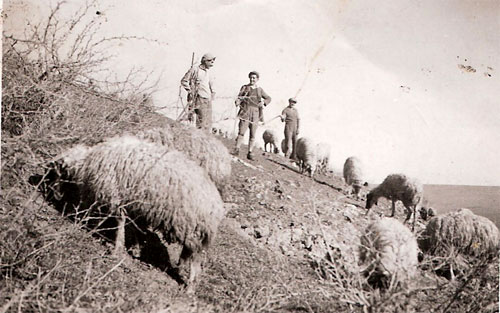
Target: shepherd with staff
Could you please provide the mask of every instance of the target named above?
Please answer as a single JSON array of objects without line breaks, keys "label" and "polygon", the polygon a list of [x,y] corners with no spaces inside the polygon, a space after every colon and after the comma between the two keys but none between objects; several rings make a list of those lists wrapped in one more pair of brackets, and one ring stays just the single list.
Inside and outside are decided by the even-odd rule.
[{"label": "shepherd with staff", "polygon": [[256,85],[259,79],[259,73],[255,71],[251,71],[248,75],[249,79],[249,84],[243,85],[234,104],[240,108],[238,113],[239,123],[239,129],[235,147],[232,154],[239,157],[240,147],[244,138],[247,128],[250,128],[250,135],[249,139],[247,159],[254,160],[254,157],[252,153],[255,141],[255,137],[259,121],[263,121],[263,108],[271,102],[271,97],[260,87]]},{"label": "shepherd with staff", "polygon": [[213,81],[209,73],[209,69],[213,66],[216,58],[211,53],[207,53],[202,56],[200,65],[192,66],[189,71],[185,74],[181,80],[181,85],[188,93],[188,103],[189,115],[194,114],[196,122],[196,127],[205,130],[210,131],[212,127],[212,101],[216,95],[213,86]]}]

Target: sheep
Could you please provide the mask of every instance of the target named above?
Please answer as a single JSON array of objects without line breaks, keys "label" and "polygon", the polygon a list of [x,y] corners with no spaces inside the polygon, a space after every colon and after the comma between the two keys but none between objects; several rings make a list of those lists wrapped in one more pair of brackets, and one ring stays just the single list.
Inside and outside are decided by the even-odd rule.
[{"label": "sheep", "polygon": [[279,149],[277,145],[278,137],[275,131],[268,129],[264,131],[263,135],[264,145],[264,149],[266,153],[267,151],[267,146],[269,143],[270,147],[270,153],[272,150],[275,154],[279,153]]},{"label": "sheep", "polygon": [[357,199],[359,197],[359,193],[363,184],[363,166],[361,162],[357,157],[352,156],[347,158],[344,164],[343,171],[343,176],[345,181],[348,186],[352,186],[352,189],[350,190],[350,194],[354,193]]},{"label": "sheep", "polygon": [[178,263],[179,267],[187,263],[190,269],[189,278],[185,284],[193,282],[201,268],[201,251],[208,248],[216,235],[218,225],[224,216],[224,207],[218,191],[204,170],[179,151],[169,151],[165,147],[131,136],[123,136],[110,139],[93,147],[82,157],[83,162],[67,163],[67,158],[62,158],[59,162],[61,169],[77,166],[67,173],[74,173],[72,179],[78,183],[82,206],[103,209],[113,216],[117,216],[118,223],[114,254],[123,253],[125,244],[125,216],[144,221],[149,228],[159,231],[167,242],[180,244],[182,248]]},{"label": "sheep", "polygon": [[474,214],[471,210],[463,208],[433,217],[429,221],[419,240],[419,244],[422,251],[433,255],[444,256],[448,256],[452,248],[457,252],[466,255],[480,257],[486,257],[497,254],[499,249],[500,237],[499,229],[492,221],[485,217]]},{"label": "sheep", "polygon": [[230,178],[231,172],[231,157],[227,149],[221,141],[198,129],[176,126],[168,128],[155,128],[141,131],[135,134],[137,137],[148,140],[154,143],[158,143],[163,145],[170,149],[174,149],[185,153],[190,159],[194,161],[200,166],[206,170],[209,176],[214,182],[223,197],[228,185],[226,181]]},{"label": "sheep", "polygon": [[299,163],[300,168],[302,174],[306,170],[309,174],[312,179],[316,168],[317,161],[316,150],[316,146],[312,140],[306,137],[302,137],[297,140],[296,147],[296,157]]},{"label": "sheep", "polygon": [[328,143],[322,142],[317,144],[316,148],[317,162],[316,170],[320,173],[325,173],[329,166],[330,155],[331,147]]},{"label": "sheep", "polygon": [[420,215],[422,219],[422,220],[426,221],[430,218],[434,216],[436,216],[436,212],[434,208],[430,207],[429,208],[422,206],[420,209]]},{"label": "sheep", "polygon": [[418,247],[416,238],[410,230],[397,220],[385,217],[370,224],[369,224],[360,238],[359,255],[359,263],[362,268],[362,272],[368,277],[368,282],[383,287],[387,287],[389,282],[403,282],[407,281],[417,273],[418,257]]},{"label": "sheep", "polygon": [[403,174],[391,174],[385,178],[383,182],[378,186],[370,191],[367,196],[366,207],[368,213],[370,208],[375,204],[376,205],[379,198],[382,197],[386,198],[392,201],[392,212],[391,217],[393,217],[395,213],[395,203],[399,200],[403,202],[407,212],[407,216],[405,220],[405,224],[409,219],[413,213],[413,221],[412,230],[414,230],[416,219],[417,206],[419,207],[423,198],[423,187],[421,183],[415,179],[410,178]]}]

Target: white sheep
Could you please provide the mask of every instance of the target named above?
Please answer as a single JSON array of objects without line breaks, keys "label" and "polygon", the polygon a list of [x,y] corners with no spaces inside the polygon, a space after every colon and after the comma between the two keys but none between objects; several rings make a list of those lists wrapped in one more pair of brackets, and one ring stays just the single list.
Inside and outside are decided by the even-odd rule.
[{"label": "white sheep", "polygon": [[366,229],[360,238],[359,255],[359,261],[363,273],[368,277],[368,281],[379,286],[387,287],[389,282],[396,282],[401,283],[409,280],[417,273],[418,257],[418,247],[416,239],[412,232],[399,221],[391,218],[383,218],[370,224]]},{"label": "white sheep", "polygon": [[350,194],[354,193],[357,199],[359,197],[359,193],[363,184],[364,177],[363,170],[363,166],[361,162],[357,157],[352,156],[347,158],[344,164],[343,169],[343,176],[345,181],[347,185],[351,187]]},{"label": "white sheep", "polygon": [[331,146],[327,143],[323,142],[317,144],[316,149],[317,162],[316,171],[320,173],[325,173],[328,169],[329,165],[330,157]]},{"label": "white sheep", "polygon": [[419,240],[419,244],[422,251],[433,255],[444,256],[448,256],[451,249],[462,254],[480,257],[494,255],[498,253],[500,238],[500,233],[498,228],[492,221],[485,217],[474,214],[470,209],[461,209],[433,217],[429,221]]},{"label": "white sheep", "polygon": [[269,143],[270,147],[270,152],[279,153],[279,149],[277,145],[278,139],[278,137],[275,131],[268,129],[266,129],[263,134],[264,146],[265,152],[267,152],[267,146]]},{"label": "white sheep", "polygon": [[407,212],[407,216],[405,220],[405,224],[409,219],[413,213],[413,224],[412,229],[414,230],[416,219],[417,206],[418,208],[420,206],[423,199],[423,185],[415,179],[410,178],[403,174],[391,174],[385,178],[383,182],[378,186],[370,191],[367,196],[366,207],[369,210],[374,204],[377,205],[378,198],[383,197],[392,201],[392,210],[391,217],[393,217],[395,213],[395,204],[399,199],[405,207]]},{"label": "white sheep", "polygon": [[183,152],[200,166],[205,169],[210,177],[215,183],[222,196],[228,186],[227,181],[231,174],[231,157],[227,149],[221,141],[201,130],[182,126],[167,126],[163,128],[155,128],[141,131],[136,134],[137,137],[161,144],[169,149],[174,149]]},{"label": "white sheep", "polygon": [[60,168],[78,184],[81,196],[81,207],[98,208],[118,218],[118,224],[114,254],[123,253],[125,244],[125,216],[144,220],[150,228],[160,232],[168,243],[178,242],[182,247],[178,265],[189,264],[190,274],[187,283],[191,283],[201,269],[201,259],[200,252],[208,247],[215,237],[218,225],[224,216],[223,204],[218,191],[204,170],[179,151],[168,151],[165,147],[148,142],[132,136],[123,136],[110,139],[89,149],[82,158],[83,162],[71,163],[67,157],[59,159]]},{"label": "white sheep", "polygon": [[302,137],[297,140],[296,147],[296,157],[299,163],[300,170],[302,174],[306,170],[310,175],[310,177],[313,177],[316,168],[317,162],[316,149],[316,145],[310,138]]}]

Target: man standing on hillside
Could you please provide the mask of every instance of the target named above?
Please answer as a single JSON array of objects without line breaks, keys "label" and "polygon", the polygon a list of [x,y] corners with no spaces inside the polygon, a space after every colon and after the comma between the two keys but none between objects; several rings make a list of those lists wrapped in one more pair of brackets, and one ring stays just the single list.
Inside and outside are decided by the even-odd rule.
[{"label": "man standing on hillside", "polygon": [[299,122],[300,120],[297,109],[295,107],[297,100],[294,98],[289,98],[289,105],[282,111],[281,116],[281,121],[285,123],[284,133],[286,146],[286,151],[283,151],[286,157],[290,157],[291,159],[295,159],[295,149],[297,137],[299,133]]},{"label": "man standing on hillside", "polygon": [[260,76],[258,72],[252,71],[248,74],[249,80],[249,84],[243,85],[240,90],[238,97],[235,102],[235,105],[240,107],[238,114],[239,122],[239,129],[235,147],[232,153],[233,155],[238,156],[247,128],[250,130],[248,149],[247,159],[254,160],[254,157],[252,153],[255,141],[255,137],[259,121],[263,118],[262,115],[263,107],[267,106],[271,101],[271,97],[260,87],[256,85]]},{"label": "man standing on hillside", "polygon": [[181,80],[181,84],[188,93],[188,105],[190,110],[193,110],[196,120],[196,127],[210,132],[212,123],[212,101],[215,95],[215,92],[213,86],[213,81],[209,74],[209,70],[214,64],[216,57],[209,53],[205,53],[202,58],[200,65],[191,67]]}]

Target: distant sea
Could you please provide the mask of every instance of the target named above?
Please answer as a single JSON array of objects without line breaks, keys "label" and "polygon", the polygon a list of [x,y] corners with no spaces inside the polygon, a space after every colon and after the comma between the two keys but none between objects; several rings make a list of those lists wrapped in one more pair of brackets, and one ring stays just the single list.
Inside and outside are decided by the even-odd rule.
[{"label": "distant sea", "polygon": [[500,228],[500,186],[475,186],[453,185],[424,185],[424,197],[428,202],[428,206],[432,207],[437,210],[438,215],[444,213],[460,208],[468,208],[476,214],[487,217],[491,220]]}]

